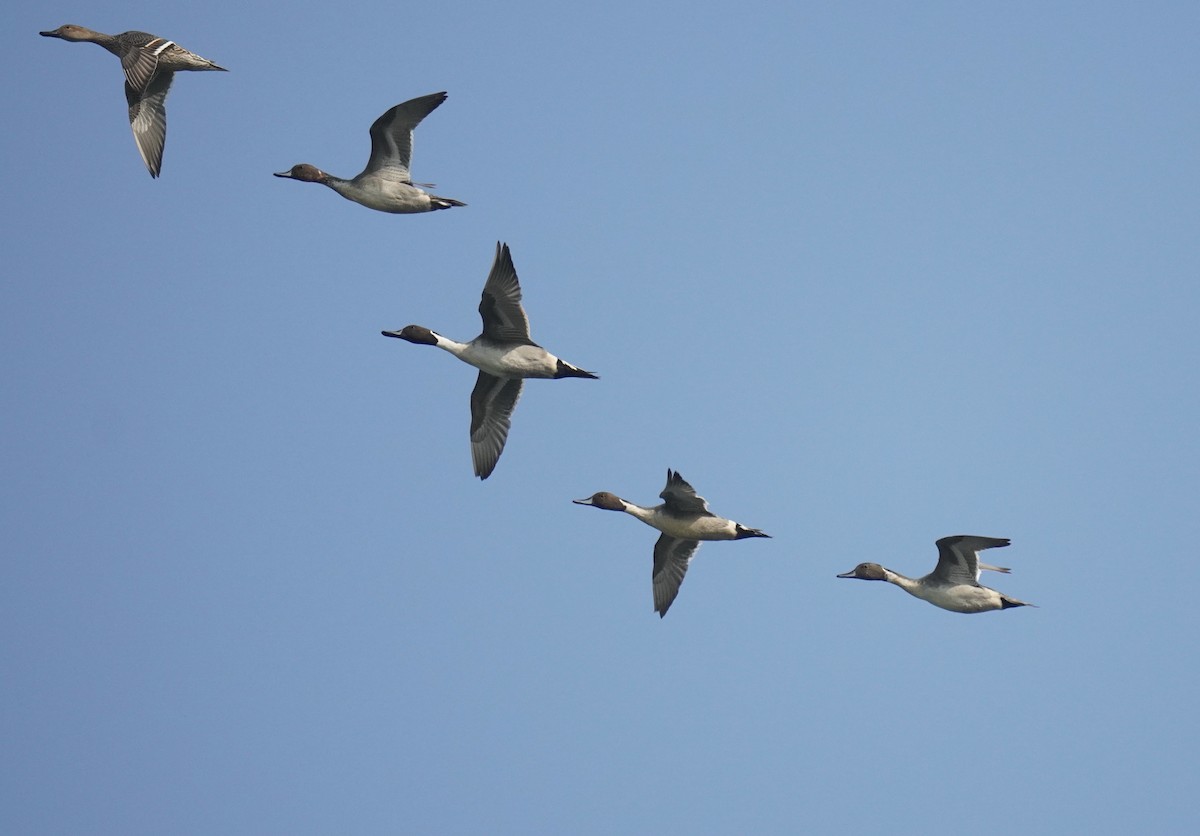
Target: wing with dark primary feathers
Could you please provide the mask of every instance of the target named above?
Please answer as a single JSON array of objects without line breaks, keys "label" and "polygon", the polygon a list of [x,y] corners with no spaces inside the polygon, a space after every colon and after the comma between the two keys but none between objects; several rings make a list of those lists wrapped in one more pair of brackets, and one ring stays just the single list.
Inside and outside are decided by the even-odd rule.
[{"label": "wing with dark primary feathers", "polygon": [[691,559],[699,546],[699,541],[675,538],[663,533],[655,544],[652,578],[655,611],[663,618],[676,597],[689,565]]},{"label": "wing with dark primary feathers", "polygon": [[174,77],[173,72],[164,72],[151,76],[144,88],[137,89],[127,81],[125,87],[129,112],[129,119],[139,153],[153,178],[160,174],[165,142],[166,129],[165,100]]},{"label": "wing with dark primary feathers", "polygon": [[416,98],[394,106],[379,117],[370,127],[371,145],[371,154],[363,173],[387,172],[388,176],[402,182],[411,183],[410,167],[413,144],[413,131],[420,122],[446,99],[448,93],[440,92]]},{"label": "wing with dark primary feathers", "polygon": [[[937,565],[931,574],[940,580],[952,583],[977,584],[981,566],[978,560],[978,552],[985,549],[1008,546],[1011,540],[1004,538],[997,538],[969,535],[956,535],[942,538],[936,541],[939,557]],[[1007,572],[1008,570],[984,564],[988,569]]]},{"label": "wing with dark primary feathers", "polygon": [[703,498],[697,495],[695,489],[677,472],[668,469],[667,482],[659,497],[663,499],[668,511],[681,514],[688,514],[711,515],[706,502]]},{"label": "wing with dark primary feathers", "polygon": [[483,325],[483,336],[488,339],[503,342],[534,345],[530,337],[529,323],[522,306],[522,293],[507,244],[498,243],[494,261],[482,293],[479,309]]},{"label": "wing with dark primary feathers", "polygon": [[471,428],[470,432],[473,462],[476,475],[482,479],[488,478],[494,469],[504,448],[511,424],[511,417],[521,393],[523,380],[519,378],[505,379],[480,371],[470,399],[471,411]]}]

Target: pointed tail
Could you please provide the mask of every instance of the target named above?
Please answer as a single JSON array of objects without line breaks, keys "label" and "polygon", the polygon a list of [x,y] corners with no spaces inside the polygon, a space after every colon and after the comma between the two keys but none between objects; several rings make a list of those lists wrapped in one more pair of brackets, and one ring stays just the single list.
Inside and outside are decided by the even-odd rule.
[{"label": "pointed tail", "polygon": [[462,207],[468,205],[460,201],[453,199],[430,195],[431,207],[431,211],[436,210],[446,209],[454,207]]}]

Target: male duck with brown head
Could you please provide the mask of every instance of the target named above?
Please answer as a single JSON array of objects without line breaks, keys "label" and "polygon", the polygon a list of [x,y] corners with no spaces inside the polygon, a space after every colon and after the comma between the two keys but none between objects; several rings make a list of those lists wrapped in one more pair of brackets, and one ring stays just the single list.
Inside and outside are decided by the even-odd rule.
[{"label": "male duck with brown head", "polygon": [[599,492],[586,499],[573,500],[574,504],[588,505],[606,510],[624,512],[662,532],[655,545],[653,555],[652,583],[655,611],[663,618],[678,593],[691,560],[702,541],[735,540],[750,538],[770,538],[764,532],[718,516],[709,511],[707,503],[679,473],[668,469],[666,486],[659,495],[665,502],[653,507],[638,506],[609,492]]},{"label": "male duck with brown head", "polygon": [[163,38],[142,31],[128,31],[113,36],[68,23],[50,31],[39,32],[42,36],[59,38],[71,42],[87,41],[98,44],[120,58],[126,79],[125,86],[129,118],[138,150],[151,176],[157,179],[161,169],[166,131],[165,100],[176,71],[226,71],[222,67]]},{"label": "male duck with brown head", "polygon": [[555,356],[531,340],[528,320],[521,304],[522,295],[508,245],[498,243],[494,261],[483,290],[479,309],[484,331],[470,342],[462,343],[447,338],[422,326],[410,325],[398,331],[382,331],[384,336],[402,339],[415,344],[437,346],[480,370],[470,401],[471,415],[470,436],[475,475],[484,480],[492,473],[504,448],[511,423],[511,415],[521,394],[524,378],[558,379],[571,377],[597,379],[597,375],[579,368]]},{"label": "male duck with brown head", "polygon": [[912,579],[872,562],[861,563],[852,570],[836,577],[890,582],[914,596],[949,611],[969,614],[1031,605],[978,584],[981,569],[1009,574],[1009,569],[984,563],[978,560],[978,551],[1011,545],[1009,539],[967,535],[956,535],[942,538],[936,541],[939,553],[938,564],[932,572],[920,578]]},{"label": "male duck with brown head", "polygon": [[401,214],[426,212],[467,205],[459,201],[429,194],[419,187],[431,184],[415,184],[411,178],[410,169],[414,128],[447,98],[447,92],[438,92],[413,99],[392,107],[377,119],[370,128],[371,153],[365,169],[350,181],[331,175],[310,164],[299,164],[274,176],[323,184],[347,199],[378,211]]}]

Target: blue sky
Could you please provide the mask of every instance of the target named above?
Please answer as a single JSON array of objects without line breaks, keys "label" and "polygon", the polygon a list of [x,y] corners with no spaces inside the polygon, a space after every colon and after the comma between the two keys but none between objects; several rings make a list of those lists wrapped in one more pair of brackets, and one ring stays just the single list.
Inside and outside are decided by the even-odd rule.
[{"label": "blue sky", "polygon": [[[14,4],[4,10],[5,293],[0,318],[3,574],[0,578],[0,830],[11,833],[922,833],[1195,832],[1197,562],[1184,540],[1197,521],[1199,127],[1195,41],[1200,13],[1193,3],[1014,3],[984,10],[957,3],[615,3],[596,4],[191,4]],[[473,479],[466,428],[474,371],[443,353],[379,336],[413,322],[464,340],[478,334],[478,297],[498,239],[511,245],[535,339],[602,380],[528,383],[495,475]],[[469,207],[405,218],[367,211],[322,188],[270,176],[301,161],[350,177],[366,162],[370,122],[397,102],[442,89],[450,96],[417,130],[412,174]],[[667,618],[652,613],[649,527],[569,503],[601,489],[651,505],[673,467],[721,512],[775,538],[703,545]],[[230,68],[229,74],[180,74],[172,90],[162,179],[147,176],[129,133],[118,61],[98,47],[37,37],[67,21],[110,32],[144,28]],[[934,565],[934,539],[954,532],[1013,538],[993,586],[1041,607],[966,617],[938,610],[887,586],[834,579],[864,559],[916,576]]]}]

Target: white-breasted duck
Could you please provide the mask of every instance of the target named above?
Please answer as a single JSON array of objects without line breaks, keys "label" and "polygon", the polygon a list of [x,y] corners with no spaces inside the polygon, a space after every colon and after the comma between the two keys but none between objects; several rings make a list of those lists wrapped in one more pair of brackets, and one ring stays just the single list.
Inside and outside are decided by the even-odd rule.
[{"label": "white-breasted duck", "polygon": [[365,169],[352,179],[346,180],[329,174],[308,163],[295,165],[288,171],[275,173],[275,176],[323,184],[347,199],[378,211],[401,214],[420,213],[467,205],[461,201],[429,194],[419,187],[432,187],[432,184],[413,183],[410,170],[414,128],[447,98],[447,92],[438,92],[409,100],[393,107],[380,116],[370,127],[371,153]]},{"label": "white-breasted duck", "polygon": [[483,325],[483,333],[466,343],[456,342],[422,326],[409,325],[398,331],[381,331],[384,336],[399,338],[412,343],[439,347],[480,370],[470,400],[471,416],[470,433],[474,474],[484,480],[492,473],[504,448],[511,423],[511,415],[521,394],[524,380],[530,378],[559,379],[568,377],[598,379],[596,374],[581,369],[555,356],[531,340],[528,319],[523,309],[521,289],[507,244],[498,243],[495,258],[482,292],[479,310]]},{"label": "white-breasted duck", "polygon": [[166,132],[165,100],[176,71],[227,71],[223,67],[183,48],[172,41],[142,31],[128,31],[113,36],[68,23],[50,31],[39,32],[42,36],[59,38],[71,42],[87,41],[98,44],[120,58],[125,75],[125,89],[130,123],[139,153],[151,176],[156,179],[160,175]]},{"label": "white-breasted duck", "polygon": [[939,556],[937,565],[932,572],[920,578],[912,579],[872,562],[861,563],[852,570],[836,577],[867,580],[886,581],[900,587],[913,596],[946,610],[969,614],[1031,605],[978,584],[981,569],[1009,574],[1010,569],[979,562],[978,552],[989,548],[1008,547],[1010,539],[968,535],[954,535],[936,540]]},{"label": "white-breasted duck", "polygon": [[668,469],[666,485],[660,495],[664,503],[651,507],[639,506],[608,492],[599,492],[588,498],[572,501],[577,504],[626,513],[662,532],[655,545],[653,553],[652,584],[655,611],[663,618],[677,595],[691,560],[702,541],[735,540],[758,537],[769,538],[764,532],[718,516],[709,511],[707,503],[679,473]]}]

